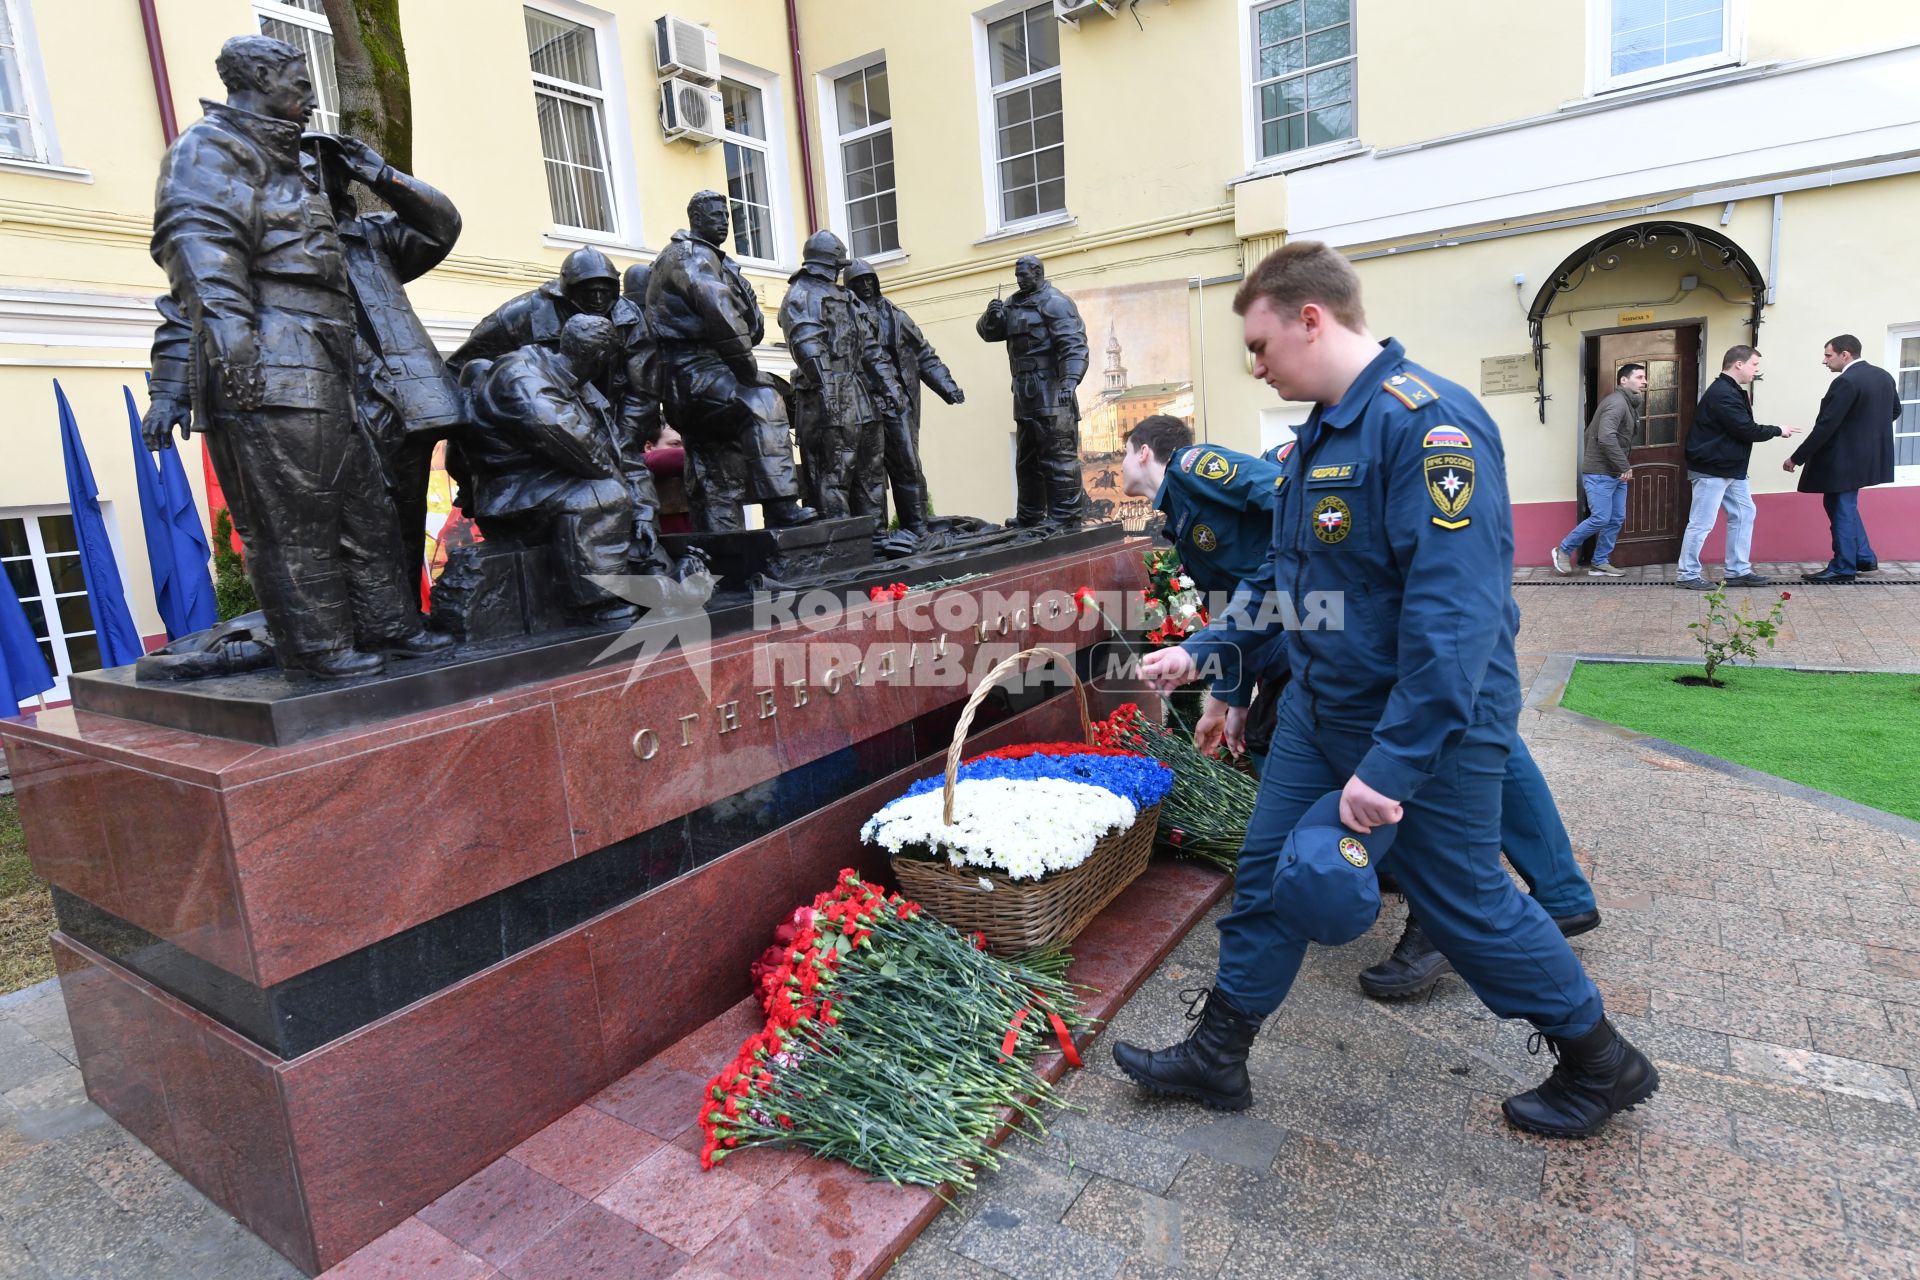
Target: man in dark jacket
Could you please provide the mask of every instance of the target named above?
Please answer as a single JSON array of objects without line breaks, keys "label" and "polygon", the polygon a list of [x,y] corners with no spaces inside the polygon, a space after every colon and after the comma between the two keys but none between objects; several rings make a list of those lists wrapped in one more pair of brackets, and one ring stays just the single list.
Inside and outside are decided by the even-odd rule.
[{"label": "man in dark jacket", "polygon": [[1824,348],[1823,364],[1837,374],[1823,400],[1808,438],[1782,466],[1790,473],[1803,466],[1798,491],[1821,494],[1832,532],[1833,558],[1824,570],[1803,576],[1808,582],[1840,584],[1852,582],[1857,572],[1872,572],[1879,567],[1857,507],[1860,488],[1891,482],[1894,477],[1893,433],[1890,425],[1902,412],[1898,387],[1889,372],[1862,361],[1860,340],[1847,333],[1832,339]]},{"label": "man in dark jacket", "polygon": [[1583,451],[1581,480],[1589,514],[1551,552],[1556,573],[1571,574],[1579,547],[1589,536],[1597,539],[1589,576],[1624,576],[1609,559],[1625,519],[1627,488],[1631,475],[1630,451],[1636,435],[1648,377],[1645,364],[1627,363],[1616,372],[1616,390],[1602,399],[1587,427]]},{"label": "man in dark jacket", "polygon": [[1685,446],[1692,500],[1677,573],[1676,587],[1709,592],[1715,585],[1703,578],[1699,554],[1720,510],[1727,512],[1726,586],[1767,586],[1772,581],[1753,572],[1749,559],[1755,510],[1747,479],[1752,444],[1760,441],[1794,435],[1797,429],[1757,424],[1752,417],[1748,389],[1758,375],[1762,354],[1750,345],[1735,345],[1725,353],[1721,374],[1710,384],[1700,401]]}]

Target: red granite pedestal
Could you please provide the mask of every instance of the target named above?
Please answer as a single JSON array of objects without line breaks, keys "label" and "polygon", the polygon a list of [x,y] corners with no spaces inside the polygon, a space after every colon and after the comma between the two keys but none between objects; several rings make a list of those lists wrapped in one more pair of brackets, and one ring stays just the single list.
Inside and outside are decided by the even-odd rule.
[{"label": "red granite pedestal", "polygon": [[[503,691],[492,697],[282,748],[262,747],[67,710],[1,723],[35,870],[55,887],[62,928],[53,941],[89,1095],[204,1192],[301,1267],[316,1273],[348,1257],[745,997],[748,965],[775,923],[847,865],[883,869],[857,842],[858,825],[942,749],[973,672],[1032,642],[1077,651],[1101,636],[1073,626],[1072,589],[1135,590],[1143,581],[1137,544],[1118,544],[945,589],[975,602],[909,631],[899,605],[866,606],[824,631],[791,624],[656,661],[635,680],[623,665]],[[1040,690],[1007,705],[974,745],[1070,736],[1077,727],[1070,700]],[[928,679],[941,662],[961,673],[951,684]]]}]

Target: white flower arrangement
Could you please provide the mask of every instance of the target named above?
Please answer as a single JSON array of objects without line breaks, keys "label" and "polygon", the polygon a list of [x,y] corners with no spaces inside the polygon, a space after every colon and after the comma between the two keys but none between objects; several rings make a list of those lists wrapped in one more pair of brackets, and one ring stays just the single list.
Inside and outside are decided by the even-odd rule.
[{"label": "white flower arrangement", "polygon": [[1068,870],[1085,862],[1101,838],[1130,827],[1138,814],[1134,802],[1103,787],[1057,779],[963,779],[956,784],[953,825],[943,823],[943,793],[938,789],[896,800],[879,811],[862,827],[862,838],[896,853],[913,846],[957,865],[1000,870],[1016,880],[1036,879],[1050,872]]}]

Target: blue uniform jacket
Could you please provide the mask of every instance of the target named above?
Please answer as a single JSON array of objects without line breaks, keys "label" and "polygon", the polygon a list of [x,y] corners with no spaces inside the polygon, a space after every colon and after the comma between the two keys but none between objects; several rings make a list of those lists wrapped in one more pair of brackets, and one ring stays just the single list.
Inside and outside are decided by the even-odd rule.
[{"label": "blue uniform jacket", "polygon": [[[1195,444],[1174,453],[1152,505],[1166,515],[1165,534],[1175,546],[1185,570],[1217,611],[1217,596],[1230,596],[1242,581],[1257,575],[1270,548],[1273,510],[1279,466],[1269,458],[1250,455],[1212,444]],[[1242,678],[1240,650],[1221,655],[1221,673],[1212,682],[1212,694],[1235,706],[1246,706],[1252,694],[1251,681]],[[1282,643],[1271,643],[1247,659],[1251,676],[1285,667]]]},{"label": "blue uniform jacket", "polygon": [[1332,615],[1343,623],[1288,631],[1286,648],[1293,684],[1288,696],[1304,699],[1308,722],[1371,732],[1374,744],[1355,772],[1370,786],[1393,799],[1407,800],[1431,775],[1442,753],[1467,725],[1515,719],[1521,702],[1513,642],[1520,616],[1510,588],[1513,538],[1502,443],[1492,420],[1469,392],[1407,360],[1401,343],[1390,339],[1337,405],[1315,407],[1275,480],[1273,543],[1260,570],[1246,581],[1223,617],[1184,645],[1196,659],[1231,662],[1234,649],[1248,654],[1281,629],[1286,617],[1260,617],[1259,605],[1269,592],[1281,592],[1311,622],[1311,593],[1334,593],[1344,606]]}]

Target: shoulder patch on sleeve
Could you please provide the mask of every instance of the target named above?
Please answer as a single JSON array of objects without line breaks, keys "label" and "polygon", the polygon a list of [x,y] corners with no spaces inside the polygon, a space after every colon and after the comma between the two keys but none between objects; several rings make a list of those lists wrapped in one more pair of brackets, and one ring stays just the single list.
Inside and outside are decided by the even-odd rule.
[{"label": "shoulder patch on sleeve", "polygon": [[1200,478],[1214,483],[1223,485],[1231,481],[1237,473],[1239,464],[1231,462],[1217,451],[1207,450],[1201,454],[1193,472]]},{"label": "shoulder patch on sleeve", "polygon": [[1192,472],[1197,461],[1204,450],[1199,446],[1190,446],[1180,453],[1178,460],[1178,465],[1182,471]]},{"label": "shoulder patch on sleeve", "polygon": [[1383,389],[1402,403],[1407,409],[1417,409],[1438,400],[1438,393],[1417,375],[1403,372],[1390,376],[1382,385]]},{"label": "shoulder patch on sleeve", "polygon": [[1425,433],[1422,448],[1470,449],[1472,445],[1469,436],[1460,428],[1453,425],[1439,425]]}]

